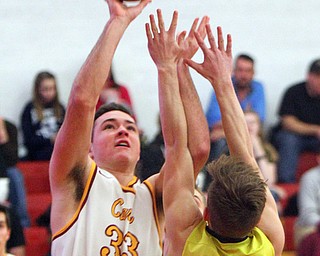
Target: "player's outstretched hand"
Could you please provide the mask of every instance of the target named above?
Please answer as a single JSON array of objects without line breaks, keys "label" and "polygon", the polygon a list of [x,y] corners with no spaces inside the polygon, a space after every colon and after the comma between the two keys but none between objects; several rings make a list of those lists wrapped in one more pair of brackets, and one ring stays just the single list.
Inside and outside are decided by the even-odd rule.
[{"label": "player's outstretched hand", "polygon": [[186,59],[191,59],[197,51],[199,48],[199,46],[195,36],[195,31],[196,33],[197,31],[203,40],[206,36],[206,30],[205,26],[209,21],[209,17],[204,15],[198,27],[199,18],[195,19],[187,36],[188,37],[185,37],[186,33],[185,31],[180,33],[178,36],[177,40],[179,45],[182,49],[183,50],[182,57]]},{"label": "player's outstretched hand", "polygon": [[158,22],[158,27],[155,20],[154,15],[150,14],[150,22],[145,25],[148,42],[148,47],[150,55],[153,60],[158,68],[164,68],[171,64],[176,64],[181,55],[182,51],[177,42],[176,41],[176,30],[178,18],[178,12],[174,11],[171,23],[169,28],[166,32],[165,25],[163,20],[162,13],[160,9],[157,10]]},{"label": "player's outstretched hand", "polygon": [[137,17],[142,11],[152,0],[141,0],[137,5],[128,7],[123,1],[117,0],[104,0],[108,3],[110,15],[110,18],[122,18],[126,20],[129,23]]},{"label": "player's outstretched hand", "polygon": [[206,30],[208,37],[210,48],[207,47],[201,35],[197,31],[194,33],[197,41],[204,55],[204,59],[203,63],[197,63],[189,59],[185,59],[185,63],[194,69],[203,76],[210,81],[211,85],[216,85],[225,84],[226,81],[230,81],[231,77],[232,69],[232,44],[231,35],[227,34],[227,44],[225,49],[224,40],[221,27],[217,27],[218,40],[218,44],[216,44],[210,25],[206,23]]}]

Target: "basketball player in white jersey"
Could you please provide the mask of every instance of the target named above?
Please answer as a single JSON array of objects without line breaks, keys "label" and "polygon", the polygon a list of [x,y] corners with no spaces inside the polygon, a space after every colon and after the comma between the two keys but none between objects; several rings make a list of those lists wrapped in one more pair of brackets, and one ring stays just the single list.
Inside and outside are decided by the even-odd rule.
[{"label": "basketball player in white jersey", "polygon": [[[134,170],[140,154],[140,145],[138,129],[134,119],[126,109],[121,106],[115,104],[104,107],[95,114],[95,108],[97,101],[108,75],[115,50],[125,30],[151,0],[142,0],[136,7],[127,7],[121,2],[117,0],[107,0],[109,7],[110,17],[99,39],[83,65],[74,82],[67,108],[66,117],[57,137],[54,150],[50,164],[50,180],[52,195],[51,228],[53,233],[52,250],[52,255],[89,255],[162,255],[161,246],[161,230],[162,210],[156,203],[158,198],[161,203],[162,187],[162,173],[151,177],[142,185],[134,175]],[[179,81],[183,103],[186,109],[187,123],[190,134],[188,138],[188,144],[196,175],[206,162],[209,151],[209,135],[206,129],[206,124],[201,105],[191,80],[190,74],[185,70],[181,70],[181,77]],[[172,78],[169,73],[160,73],[159,78],[159,83],[171,83]],[[199,32],[204,31],[205,19],[198,28]],[[194,37],[187,37],[186,42],[194,42]],[[166,94],[160,97],[170,97]]]}]

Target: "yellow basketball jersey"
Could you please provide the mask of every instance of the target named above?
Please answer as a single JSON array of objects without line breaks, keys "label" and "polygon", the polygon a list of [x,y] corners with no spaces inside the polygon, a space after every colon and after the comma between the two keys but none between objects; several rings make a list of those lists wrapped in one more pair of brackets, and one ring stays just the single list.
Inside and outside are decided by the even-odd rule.
[{"label": "yellow basketball jersey", "polygon": [[242,256],[246,255],[257,256],[274,256],[274,248],[269,240],[262,231],[258,228],[254,228],[249,236],[243,241],[235,243],[222,243],[217,239],[211,235],[206,231],[206,225],[205,221],[201,221],[198,225],[192,232],[188,238],[185,245],[182,256],[219,256]]}]

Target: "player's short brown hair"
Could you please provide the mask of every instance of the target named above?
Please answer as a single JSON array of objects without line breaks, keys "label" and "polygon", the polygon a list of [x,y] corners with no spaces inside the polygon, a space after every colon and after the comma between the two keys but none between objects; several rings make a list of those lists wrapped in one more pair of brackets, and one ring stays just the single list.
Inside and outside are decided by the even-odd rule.
[{"label": "player's short brown hair", "polygon": [[257,170],[250,165],[233,157],[224,155],[219,158],[219,159],[207,165],[207,169],[212,177],[212,181],[208,189],[208,196],[207,203],[210,216],[211,229],[218,234],[225,237],[234,238],[241,238],[246,236],[256,226],[259,221],[266,202],[266,184],[261,178]]}]

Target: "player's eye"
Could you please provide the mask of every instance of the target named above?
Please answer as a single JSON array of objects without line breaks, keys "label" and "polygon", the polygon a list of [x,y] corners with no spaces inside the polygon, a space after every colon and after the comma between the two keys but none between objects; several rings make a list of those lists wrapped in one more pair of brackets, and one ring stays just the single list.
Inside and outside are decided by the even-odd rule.
[{"label": "player's eye", "polygon": [[136,127],[131,125],[126,128],[131,131],[136,131]]},{"label": "player's eye", "polygon": [[105,129],[113,129],[114,127],[115,126],[111,124],[107,124],[104,128]]}]

